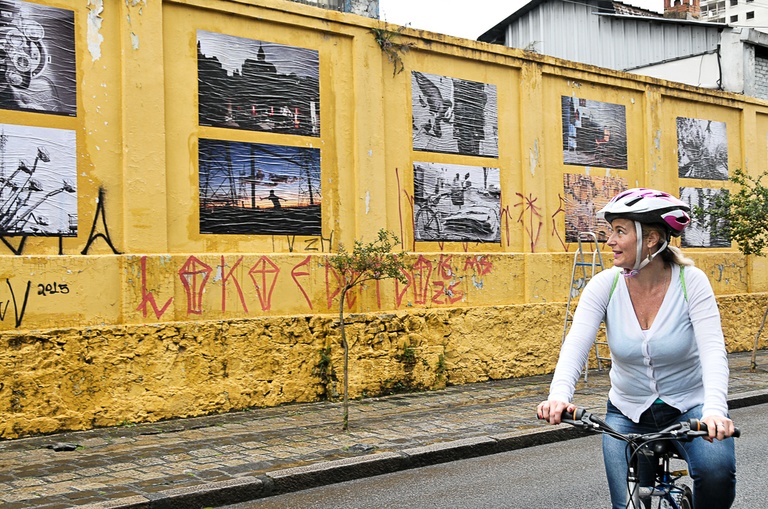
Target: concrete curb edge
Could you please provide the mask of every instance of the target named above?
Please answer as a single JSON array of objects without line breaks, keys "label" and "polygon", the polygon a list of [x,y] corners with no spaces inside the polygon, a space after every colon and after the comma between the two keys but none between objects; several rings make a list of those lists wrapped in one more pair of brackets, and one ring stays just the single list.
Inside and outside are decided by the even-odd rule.
[{"label": "concrete curb edge", "polygon": [[[498,435],[477,437],[433,444],[396,452],[382,452],[273,471],[258,477],[248,476],[232,480],[204,484],[186,488],[176,488],[159,492],[150,498],[136,496],[83,506],[79,509],[171,509],[181,507],[214,507],[245,502],[322,486],[453,461],[472,458],[583,437],[585,433],[566,425],[548,428],[543,425],[523,432],[517,431]],[[729,408],[733,409],[768,403],[768,393],[760,390],[741,394],[729,400]]]}]

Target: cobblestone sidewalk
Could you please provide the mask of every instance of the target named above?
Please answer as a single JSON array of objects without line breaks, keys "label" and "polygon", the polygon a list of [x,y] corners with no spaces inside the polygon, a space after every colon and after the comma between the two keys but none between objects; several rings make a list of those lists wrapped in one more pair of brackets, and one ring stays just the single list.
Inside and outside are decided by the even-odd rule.
[{"label": "cobblestone sidewalk", "polygon": [[[364,399],[350,403],[350,431],[340,431],[342,411],[340,404],[326,402],[296,405],[142,425],[117,427],[0,442],[0,505],[3,509],[116,508],[148,509],[165,508],[192,508],[223,505],[334,482],[469,457],[500,452],[571,437],[570,429],[547,426],[535,419],[535,405],[547,395],[550,375],[449,387],[440,391]],[[735,407],[768,402],[768,351],[760,351],[757,371],[750,371],[750,353],[731,354],[730,406]],[[592,411],[603,411],[608,387],[607,371],[590,371],[588,383],[580,382],[576,402]]]}]

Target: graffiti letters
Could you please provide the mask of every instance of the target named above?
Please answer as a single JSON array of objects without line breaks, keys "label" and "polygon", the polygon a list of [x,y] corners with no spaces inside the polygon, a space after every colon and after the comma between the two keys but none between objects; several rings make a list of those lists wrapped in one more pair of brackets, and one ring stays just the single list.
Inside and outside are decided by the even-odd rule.
[{"label": "graffiti letters", "polygon": [[18,302],[12,285],[9,279],[6,279],[6,283],[10,293],[11,298],[4,302],[0,301],[0,321],[4,321],[9,308],[12,304],[14,309],[15,327],[17,328],[21,326],[28,301],[29,294],[32,283],[31,281],[27,281],[23,300],[20,307]]},{"label": "graffiti letters", "polygon": [[441,280],[432,281],[433,291],[432,302],[436,304],[451,304],[463,299],[464,293],[456,289],[461,284],[462,279],[457,277],[451,265],[453,256],[441,255],[437,268],[437,274]]},{"label": "graffiti letters", "polygon": [[310,276],[310,271],[309,266],[311,258],[310,256],[307,256],[304,261],[298,264],[293,268],[291,272],[291,276],[294,282],[304,297],[308,305],[310,310],[313,309],[312,303],[310,298],[304,288],[301,284],[298,279],[300,277],[306,277]]},{"label": "graffiti letters", "polygon": [[278,276],[280,272],[280,268],[271,260],[267,256],[262,256],[256,264],[250,269],[249,274],[253,282],[262,310],[266,311],[271,309],[271,303],[272,295]]},{"label": "graffiti letters", "polygon": [[[112,242],[107,225],[105,211],[104,212],[105,196],[104,188],[100,188],[96,211],[95,211],[93,223],[86,243],[80,254],[86,255],[94,241],[99,238],[103,239],[107,244],[114,254],[121,254],[115,247]],[[4,236],[0,236],[0,240],[14,255],[19,256],[23,253],[28,236],[26,235],[20,235],[20,240],[17,246],[14,247]],[[69,214],[70,228],[76,228],[77,222],[75,214]],[[59,255],[63,254],[62,240],[64,235],[58,236],[59,244]],[[100,221],[102,231],[97,231],[97,227]],[[55,237],[57,235],[47,235]]]},{"label": "graffiti letters", "polygon": [[147,291],[146,256],[142,256],[141,261],[141,274],[142,296],[142,301],[136,309],[138,311],[142,311],[144,317],[147,318],[147,303],[151,306],[157,319],[160,319],[170,305],[174,297],[169,298],[161,308],[159,309],[154,296],[151,292]]},{"label": "graffiti letters", "polygon": [[431,261],[420,255],[413,267],[413,280],[414,300],[415,304],[420,305],[426,304],[429,284],[433,270],[433,265]]},{"label": "graffiti letters", "polygon": [[[342,289],[343,281],[342,277],[328,264],[325,264],[326,286],[327,305],[330,310],[333,306],[333,299],[340,294]],[[346,297],[349,310],[353,307],[357,298],[352,291]]]},{"label": "graffiti letters", "polygon": [[478,256],[476,257],[470,257],[465,260],[464,269],[465,272],[471,270],[475,272],[477,276],[484,276],[490,274],[493,268],[493,264],[489,258],[482,256]]},{"label": "graffiti letters", "polygon": [[[464,281],[464,277],[458,275],[452,265],[453,255],[441,255],[439,261],[435,264],[421,255],[413,266],[411,272],[404,272],[408,281],[405,286],[396,281],[396,306],[400,307],[408,291],[413,289],[413,303],[417,305],[424,305],[428,303],[443,305],[454,303],[465,299],[465,292],[461,290],[460,286]],[[489,274],[492,267],[490,263],[479,260],[465,262],[465,271],[470,262],[470,267],[475,267],[479,274]]]},{"label": "graffiti letters", "polygon": [[[319,238],[307,239],[304,241],[305,243],[304,251],[309,252],[315,252],[320,251],[322,252],[331,251],[332,245],[333,231],[327,239],[321,235]],[[320,244],[319,249],[317,244]]]},{"label": "graffiti letters", "polygon": [[[184,293],[187,315],[204,315],[211,302],[206,306],[204,297],[212,283],[221,285],[221,311],[227,313],[229,299],[235,294],[245,314],[252,314],[252,306],[248,302],[249,298],[257,298],[261,311],[273,311],[275,289],[298,291],[304,299],[294,300],[290,305],[305,305],[307,310],[314,311],[315,294],[312,285],[314,265],[323,266],[325,273],[325,297],[328,310],[335,308],[344,284],[343,277],[330,266],[323,263],[313,264],[314,256],[308,255],[289,269],[281,269],[277,262],[265,255],[258,258],[250,267],[243,267],[246,258],[242,256],[235,258],[232,264],[222,254],[220,264],[215,268],[194,256],[189,256],[177,271]],[[409,305],[450,305],[466,299],[466,284],[471,280],[491,275],[494,265],[486,256],[473,256],[457,261],[455,255],[441,254],[438,261],[420,256],[410,270],[402,270],[406,283],[395,280],[395,306],[399,308],[407,301]],[[136,310],[142,312],[145,318],[152,313],[158,320],[162,317],[174,301],[173,295],[159,304],[156,296],[157,290],[149,290],[147,259],[145,255],[141,260],[140,272],[141,286],[141,301]],[[375,291],[375,307],[382,309],[382,286],[378,281],[369,289],[361,288],[347,295],[346,305],[351,311],[364,292]],[[47,295],[56,292],[65,293],[71,289],[64,284],[38,285],[39,290]],[[248,293],[248,285],[243,285],[243,275],[246,271],[253,285],[252,293]]]},{"label": "graffiti letters", "polygon": [[221,278],[222,290],[222,311],[226,312],[226,297],[227,283],[231,278],[236,289],[239,299],[244,310],[247,314],[248,310],[241,287],[238,280],[233,274],[244,258],[240,257],[231,269],[225,274],[224,271],[226,266],[223,254],[221,257],[221,263],[220,267],[222,276]]},{"label": "graffiti letters", "polygon": [[202,314],[202,299],[205,287],[211,275],[212,268],[194,256],[190,256],[179,271],[180,278],[187,297],[187,310],[188,314]]},{"label": "graffiti letters", "polygon": [[38,290],[37,294],[43,296],[58,294],[68,294],[70,290],[67,283],[62,283],[52,282],[54,283],[42,284],[43,283],[38,284]]}]

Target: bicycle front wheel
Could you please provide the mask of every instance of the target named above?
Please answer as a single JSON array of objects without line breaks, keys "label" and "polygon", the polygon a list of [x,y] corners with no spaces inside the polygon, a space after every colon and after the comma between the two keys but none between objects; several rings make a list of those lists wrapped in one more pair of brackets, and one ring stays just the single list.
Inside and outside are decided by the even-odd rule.
[{"label": "bicycle front wheel", "polygon": [[686,485],[682,485],[683,493],[680,499],[679,503],[680,509],[693,509],[693,499],[692,490]]},{"label": "bicycle front wheel", "polygon": [[433,210],[426,208],[422,208],[416,213],[415,222],[415,232],[417,240],[437,240],[440,235],[440,224],[437,215]]}]

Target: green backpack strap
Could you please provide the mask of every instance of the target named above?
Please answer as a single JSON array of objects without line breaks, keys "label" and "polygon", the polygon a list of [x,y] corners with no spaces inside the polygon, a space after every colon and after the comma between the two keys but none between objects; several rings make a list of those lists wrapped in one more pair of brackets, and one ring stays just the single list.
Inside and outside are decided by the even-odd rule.
[{"label": "green backpack strap", "polygon": [[617,284],[619,280],[619,276],[621,275],[621,271],[616,271],[611,288],[608,301],[610,301],[611,298],[616,288]]},{"label": "green backpack strap", "polygon": [[680,280],[684,296],[686,302],[688,302],[688,297],[687,292],[684,275],[684,270],[685,266],[681,265],[680,268]]}]

